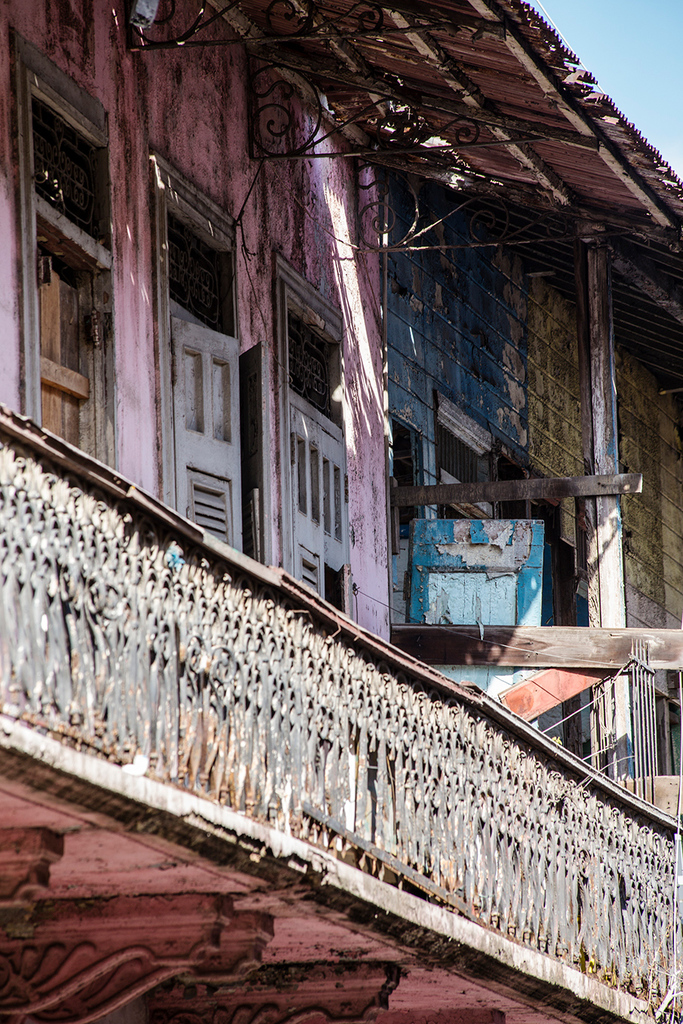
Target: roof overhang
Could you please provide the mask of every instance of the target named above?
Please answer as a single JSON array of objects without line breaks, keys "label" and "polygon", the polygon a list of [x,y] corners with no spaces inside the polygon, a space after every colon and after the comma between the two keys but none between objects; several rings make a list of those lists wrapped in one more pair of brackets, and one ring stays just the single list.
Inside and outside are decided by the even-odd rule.
[{"label": "roof overhang", "polygon": [[[573,298],[573,239],[597,236],[614,249],[616,337],[658,375],[665,388],[683,384],[683,300],[679,300],[683,269],[680,253],[683,221],[683,184],[661,157],[615,107],[552,29],[521,0],[396,0],[392,4],[348,0],[211,0],[194,23],[182,22],[185,12],[146,33],[131,32],[130,44],[137,49],[246,45],[250,59],[252,156],[269,161],[357,156],[373,164],[436,181],[485,203],[506,201],[533,267],[555,273],[559,289]],[[300,97],[315,111],[311,119],[296,123],[293,111]]]}]

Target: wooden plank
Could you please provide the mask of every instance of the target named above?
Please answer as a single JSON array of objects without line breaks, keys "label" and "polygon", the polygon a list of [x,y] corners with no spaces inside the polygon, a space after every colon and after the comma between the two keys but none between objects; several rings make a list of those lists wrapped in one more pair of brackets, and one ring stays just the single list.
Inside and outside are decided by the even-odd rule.
[{"label": "wooden plank", "polygon": [[610,474],[612,475],[529,479],[431,485],[391,488],[391,502],[393,506],[404,507],[430,505],[526,500],[640,493],[642,489],[642,474]]},{"label": "wooden plank", "polygon": [[502,702],[521,717],[529,721],[586,690],[595,682],[605,676],[605,669],[577,670],[571,669],[549,668],[534,677],[523,681],[501,694]]},{"label": "wooden plank", "polygon": [[628,662],[633,641],[640,638],[650,643],[650,663],[654,669],[677,669],[683,666],[683,630],[632,628],[593,628],[570,626],[481,626],[481,632],[477,625],[406,625],[392,625],[391,638],[393,644],[414,657],[430,665],[485,666],[510,666],[539,668],[620,669]]},{"label": "wooden plank", "polygon": [[[39,291],[40,313],[40,338],[41,360],[46,357],[50,363],[60,360],[61,356],[60,325],[60,280],[57,274],[53,273],[49,282],[40,286]],[[41,380],[41,421],[43,426],[57,434],[62,435],[62,405],[61,394],[52,387],[45,387],[46,380]]]},{"label": "wooden plank", "polygon": [[45,356],[41,356],[41,381],[62,392],[84,400],[89,397],[90,382],[87,377],[52,360]]}]

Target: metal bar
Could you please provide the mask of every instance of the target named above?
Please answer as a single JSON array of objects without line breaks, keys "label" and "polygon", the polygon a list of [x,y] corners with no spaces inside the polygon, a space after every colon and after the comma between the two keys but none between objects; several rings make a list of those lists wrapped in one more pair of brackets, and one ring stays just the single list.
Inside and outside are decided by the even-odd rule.
[{"label": "metal bar", "polygon": [[[267,154],[263,159],[272,160],[282,160],[342,158],[376,157],[382,153],[400,155],[421,155],[427,157],[437,154],[451,155],[462,150],[485,148],[506,145],[507,141],[493,139],[468,143],[446,142],[442,145],[431,146],[419,145],[408,147],[390,144],[384,149],[370,147],[364,148],[355,148],[351,150],[315,153],[309,150],[287,154]],[[343,123],[323,137],[310,144],[315,147],[351,123],[355,123],[360,120],[360,115],[351,121]],[[510,139],[509,141],[521,144],[542,141],[543,137],[532,136],[524,138]],[[438,128],[435,127],[435,134],[438,135]],[[443,249],[444,245],[437,248]]]},{"label": "metal bar", "polygon": [[[641,683],[637,660],[633,661],[630,672],[633,706],[633,718],[634,722],[633,731],[634,767],[634,788],[637,796],[643,796],[643,749],[642,696]],[[637,656],[638,645],[636,640],[633,649]]]},{"label": "metal bar", "polygon": [[515,480],[397,487],[392,490],[391,497],[392,504],[400,507],[505,501],[526,500],[640,493],[642,489],[642,474],[617,474],[607,475],[549,478],[534,478]]},{"label": "metal bar", "polygon": [[657,751],[654,678],[654,671],[650,661],[649,643],[644,637],[634,638],[632,653],[632,660],[629,672],[633,705],[632,714],[634,770],[634,789],[636,794],[654,804],[654,788],[657,771]]},{"label": "metal bar", "polygon": [[356,832],[348,831],[340,821],[314,808],[310,803],[303,802],[302,811],[325,829],[342,838],[351,845],[386,866],[416,887],[452,907],[470,920],[478,920],[466,903],[451,892],[433,882],[426,876],[409,867],[389,853],[363,838]]},{"label": "metal bar", "polygon": [[650,771],[649,775],[650,783],[650,802],[654,803],[655,797],[654,789],[655,785],[655,778],[658,773],[658,760],[657,741],[656,718],[656,701],[654,672],[649,668],[649,654],[646,643],[644,644],[646,660],[646,675],[648,686],[649,698],[648,705],[650,724]]}]

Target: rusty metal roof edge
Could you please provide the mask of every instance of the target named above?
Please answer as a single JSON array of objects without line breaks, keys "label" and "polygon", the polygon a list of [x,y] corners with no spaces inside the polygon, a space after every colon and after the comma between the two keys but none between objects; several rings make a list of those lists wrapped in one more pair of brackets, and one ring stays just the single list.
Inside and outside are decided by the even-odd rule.
[{"label": "rusty metal roof edge", "polygon": [[[553,27],[534,9],[523,0],[495,0],[495,4],[510,17],[527,44],[545,64],[549,75],[554,79],[559,91],[568,103],[571,99],[604,143],[615,146],[637,179],[655,194],[660,203],[664,204],[680,225],[682,211],[671,208],[671,195],[662,194],[673,187],[678,190],[676,201],[683,204],[683,181],[655,147],[649,143],[633,122],[628,120],[609,95],[597,89],[589,96],[580,95],[579,90],[599,83],[590,71],[583,66],[578,55],[571,51]],[[606,115],[616,118],[616,123],[613,127],[630,137],[636,153],[650,162],[652,174],[660,175],[664,168],[670,184],[658,179],[653,182],[644,176],[645,172],[633,165],[632,158],[635,153],[624,152],[624,147],[608,137],[599,121]],[[585,73],[581,83],[567,84],[563,81],[558,81],[558,73],[549,60],[550,54],[542,52],[532,34],[534,27],[540,32],[542,41],[555,59],[560,55],[568,76],[582,68]],[[591,105],[598,103],[607,109],[597,117]]]},{"label": "rusty metal roof edge", "polygon": [[228,564],[257,578],[261,583],[278,590],[301,606],[301,611],[335,631],[330,636],[341,634],[347,643],[360,645],[365,651],[403,673],[431,686],[445,698],[454,698],[477,708],[500,726],[567,769],[571,774],[600,789],[611,797],[669,828],[675,828],[674,819],[608,778],[575,755],[556,744],[511,711],[472,684],[458,684],[358,624],[280,568],[263,565],[214,538],[152,495],[130,482],[121,474],[66,442],[30,419],[0,404],[0,435],[19,441],[47,460],[81,476],[94,486],[105,490],[121,501],[131,502],[146,513],[156,516],[166,525]]},{"label": "rusty metal roof edge", "polygon": [[[555,65],[558,52],[569,65],[565,68],[570,74],[582,66],[577,55],[571,51],[548,23],[522,0],[469,0],[473,7],[483,3],[508,29],[516,30],[518,44],[530,49],[535,57],[544,65],[543,70],[570,116],[580,121],[588,133],[595,137],[605,161],[616,176],[630,182],[630,190],[638,195],[644,212],[657,224],[676,230],[676,241],[683,239],[683,183],[660,154],[624,116],[606,94],[595,92],[594,97],[609,105],[610,114],[616,118],[616,124],[610,127],[633,137],[634,150],[609,135],[585,97],[578,94],[578,87],[566,84],[559,76]],[[258,30],[240,12],[223,15],[234,30],[246,40]],[[538,46],[538,40],[533,38],[532,27],[541,32],[546,53]],[[636,155],[650,163],[650,168],[638,167],[633,160]],[[425,178],[433,177],[429,169],[416,167],[415,172]],[[586,71],[584,83],[597,84],[590,72]],[[661,167],[666,167],[668,181],[661,180]],[[212,6],[218,10],[218,0],[209,0]],[[671,196],[672,189],[677,189],[679,194]],[[471,173],[473,181],[477,174]]]}]

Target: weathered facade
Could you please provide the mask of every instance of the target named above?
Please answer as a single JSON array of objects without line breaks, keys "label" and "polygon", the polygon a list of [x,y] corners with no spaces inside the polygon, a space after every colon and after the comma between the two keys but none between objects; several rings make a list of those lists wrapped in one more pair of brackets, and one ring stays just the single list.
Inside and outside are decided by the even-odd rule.
[{"label": "weathered facade", "polygon": [[681,453],[683,188],[543,24],[517,0],[445,0],[421,6],[236,0],[229,3],[73,0],[29,6],[9,0],[0,12],[0,68],[8,101],[0,118],[2,259],[0,429],[0,1015],[12,1024],[267,1024],[374,1021],[380,1024],[594,1024],[680,1014],[680,930],[675,777],[680,769],[681,569]]}]

